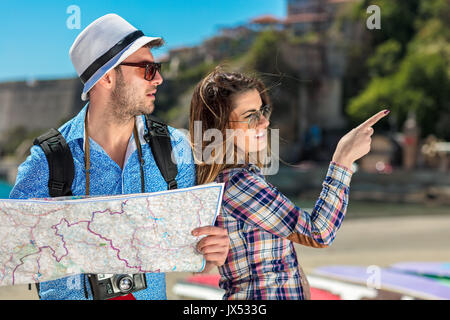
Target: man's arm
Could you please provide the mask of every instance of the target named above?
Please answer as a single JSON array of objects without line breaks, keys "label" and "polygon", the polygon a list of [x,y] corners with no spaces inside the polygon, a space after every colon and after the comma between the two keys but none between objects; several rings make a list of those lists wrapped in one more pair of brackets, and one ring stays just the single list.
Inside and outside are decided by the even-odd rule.
[{"label": "man's arm", "polygon": [[31,153],[23,163],[19,166],[15,184],[8,198],[15,199],[42,198],[49,197],[48,182],[49,176],[49,172],[47,160],[43,151],[39,146],[33,146],[31,149]]},{"label": "man's arm", "polygon": [[181,130],[175,129],[171,127],[168,127],[170,133],[172,146],[172,157],[176,160],[178,172],[176,179],[178,184],[178,188],[184,188],[191,187],[196,185],[196,174],[192,151],[190,143],[187,138],[182,132]]}]

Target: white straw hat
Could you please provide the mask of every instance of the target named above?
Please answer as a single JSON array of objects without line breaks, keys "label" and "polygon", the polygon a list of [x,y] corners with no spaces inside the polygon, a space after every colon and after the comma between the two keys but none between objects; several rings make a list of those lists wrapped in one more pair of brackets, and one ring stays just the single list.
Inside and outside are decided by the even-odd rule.
[{"label": "white straw hat", "polygon": [[116,14],[108,14],[99,18],[86,27],[77,37],[71,47],[69,53],[72,62],[84,86],[81,98],[84,101],[88,99],[88,92],[106,73],[121,63],[125,59],[143,46],[153,41],[162,39],[159,37],[148,37],[121,17]]}]

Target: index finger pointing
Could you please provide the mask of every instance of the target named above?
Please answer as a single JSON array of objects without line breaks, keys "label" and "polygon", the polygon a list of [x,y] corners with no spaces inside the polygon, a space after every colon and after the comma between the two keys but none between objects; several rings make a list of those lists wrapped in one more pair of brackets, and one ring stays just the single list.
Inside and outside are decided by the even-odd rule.
[{"label": "index finger pointing", "polygon": [[213,226],[205,226],[203,227],[199,227],[192,230],[192,234],[195,236],[204,235],[223,235],[227,234],[226,229]]},{"label": "index finger pointing", "polygon": [[371,117],[364,122],[359,126],[357,127],[367,127],[372,126],[376,123],[381,119],[387,115],[390,111],[386,109],[386,110],[381,111]]}]

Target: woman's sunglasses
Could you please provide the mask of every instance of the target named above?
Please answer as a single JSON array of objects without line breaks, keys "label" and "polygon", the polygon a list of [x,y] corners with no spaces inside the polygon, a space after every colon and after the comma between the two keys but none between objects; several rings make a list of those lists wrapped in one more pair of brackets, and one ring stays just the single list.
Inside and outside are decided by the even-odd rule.
[{"label": "woman's sunglasses", "polygon": [[246,121],[234,120],[230,120],[230,122],[236,122],[247,123],[249,129],[252,128],[256,128],[258,124],[259,124],[261,120],[261,116],[265,116],[263,117],[267,120],[269,120],[271,115],[272,111],[271,105],[267,104],[260,108],[260,110],[256,111],[245,117]]},{"label": "woman's sunglasses", "polygon": [[161,63],[151,62],[146,62],[130,63],[124,62],[119,65],[138,67],[143,68],[145,68],[144,80],[151,81],[155,78],[156,72],[161,72]]}]

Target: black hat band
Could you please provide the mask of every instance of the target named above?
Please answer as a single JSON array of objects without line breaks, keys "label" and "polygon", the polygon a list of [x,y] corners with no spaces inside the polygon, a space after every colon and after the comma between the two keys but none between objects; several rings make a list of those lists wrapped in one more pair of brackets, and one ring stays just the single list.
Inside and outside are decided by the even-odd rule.
[{"label": "black hat band", "polygon": [[84,85],[95,73],[98,70],[125,48],[130,44],[145,34],[142,31],[138,30],[131,33],[122,39],[115,45],[105,53],[94,61],[82,74],[80,78]]}]

